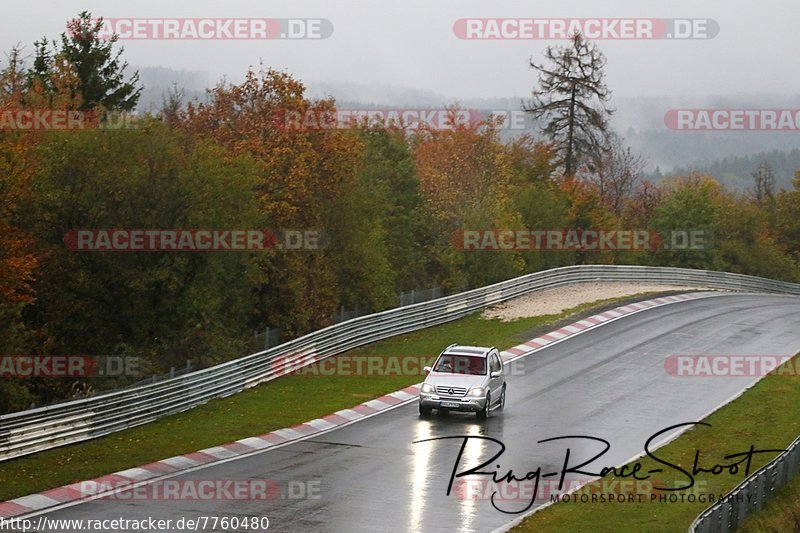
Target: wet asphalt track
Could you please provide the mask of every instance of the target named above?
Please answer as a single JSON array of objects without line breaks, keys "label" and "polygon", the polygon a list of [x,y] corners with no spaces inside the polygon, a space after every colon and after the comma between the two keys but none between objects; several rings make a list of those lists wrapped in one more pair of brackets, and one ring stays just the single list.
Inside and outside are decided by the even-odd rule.
[{"label": "wet asphalt track", "polygon": [[[207,516],[268,516],[271,531],[331,531],[342,532],[407,531],[491,531],[516,517],[496,511],[489,501],[444,495],[462,441],[442,440],[416,444],[412,441],[435,437],[470,434],[491,436],[502,441],[508,448],[498,462],[521,475],[542,465],[543,472],[560,470],[568,445],[574,458],[593,456],[601,445],[582,440],[536,444],[539,439],[575,434],[596,436],[610,441],[611,449],[591,466],[592,470],[621,463],[641,452],[648,436],[670,425],[697,420],[753,382],[754,378],[684,378],[669,376],[664,369],[664,357],[673,354],[792,354],[800,350],[800,298],[784,296],[727,295],[663,306],[628,316],[546,348],[526,358],[524,375],[510,376],[506,410],[481,423],[469,414],[419,419],[416,402],[308,440],[186,474],[175,479],[270,479],[279,481],[284,490],[290,481],[312,481],[319,491],[319,499],[192,502],[98,500],[48,513],[48,518],[171,518]],[[463,454],[471,466],[494,450],[494,445],[472,441]],[[500,502],[507,510],[522,509],[527,501]],[[731,443],[732,452],[747,448],[750,443]],[[205,531],[231,531],[219,527]]]}]

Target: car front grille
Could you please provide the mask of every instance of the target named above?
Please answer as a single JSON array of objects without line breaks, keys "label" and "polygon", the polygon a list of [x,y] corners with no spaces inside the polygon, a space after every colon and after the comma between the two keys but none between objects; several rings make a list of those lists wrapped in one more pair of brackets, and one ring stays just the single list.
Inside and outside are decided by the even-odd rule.
[{"label": "car front grille", "polygon": [[437,386],[436,389],[437,394],[444,396],[457,397],[461,397],[465,395],[468,389],[461,387]]}]

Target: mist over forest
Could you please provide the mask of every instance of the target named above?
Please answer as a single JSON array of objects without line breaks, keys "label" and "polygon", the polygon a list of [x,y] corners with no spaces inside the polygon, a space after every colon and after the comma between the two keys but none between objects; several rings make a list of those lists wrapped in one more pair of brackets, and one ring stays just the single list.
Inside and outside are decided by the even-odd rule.
[{"label": "mist over forest", "polygon": [[[644,176],[652,180],[696,171],[710,173],[731,190],[744,191],[752,186],[752,174],[760,162],[767,161],[774,171],[776,188],[790,189],[794,172],[800,165],[800,153],[797,149],[797,134],[793,132],[742,132],[724,131],[706,132],[672,131],[664,126],[664,114],[671,109],[700,109],[719,108],[740,109],[800,107],[800,95],[766,94],[753,93],[736,96],[701,96],[613,97],[611,104],[615,112],[610,125],[624,137],[627,144],[646,159]],[[456,104],[467,109],[494,110],[521,110],[523,103],[530,100],[530,96],[523,95],[486,98],[454,99],[442,94],[409,86],[395,86],[346,82],[308,82],[308,97],[313,98],[333,97],[339,106],[346,108],[397,108],[413,106],[436,108]],[[185,101],[206,101],[206,90],[223,81],[239,81],[216,79],[208,73],[159,67],[138,67],[144,88],[138,110],[154,112],[160,109],[170,90],[177,87],[183,90]],[[507,139],[526,133],[536,134],[538,127],[532,120],[528,120],[526,130],[501,131],[501,135]]]}]

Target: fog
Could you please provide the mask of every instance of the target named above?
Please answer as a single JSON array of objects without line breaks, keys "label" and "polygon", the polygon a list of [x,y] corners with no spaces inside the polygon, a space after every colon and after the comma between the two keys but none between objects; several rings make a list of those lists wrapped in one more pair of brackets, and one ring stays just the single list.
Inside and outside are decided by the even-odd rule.
[{"label": "fog", "polygon": [[[471,40],[459,38],[453,24],[461,18],[577,19],[590,18],[704,19],[714,30],[711,38],[677,39],[602,39],[594,41],[607,56],[606,81],[613,94],[612,106],[617,109],[613,124],[638,149],[646,152],[652,166],[685,165],[699,159],[796,146],[797,133],[756,133],[697,138],[664,130],[663,113],[672,107],[699,107],[800,108],[800,73],[793,61],[800,40],[795,24],[800,18],[800,3],[796,0],[728,1],[593,1],[556,2],[451,0],[397,2],[357,0],[322,1],[318,0],[232,0],[228,2],[140,0],[136,4],[117,0],[45,1],[8,4],[0,24],[5,50],[20,44],[30,57],[34,40],[42,37],[55,38],[65,30],[65,22],[84,9],[108,19],[239,18],[299,18],[324,19],[332,24],[332,35],[323,39],[178,40],[121,39],[131,70],[140,69],[146,89],[139,108],[149,110],[158,107],[165,89],[175,83],[185,88],[188,98],[202,98],[204,90],[221,80],[240,81],[249,67],[263,66],[286,70],[306,84],[312,97],[334,96],[338,101],[391,106],[460,104],[517,108],[537,81],[528,63],[531,58],[540,61],[547,45],[563,44],[564,40],[532,39]],[[671,135],[677,143],[664,153],[662,137],[643,139],[643,131]]]},{"label": "fog", "polygon": [[135,3],[112,0],[41,0],[7,3],[0,27],[6,49],[17,43],[28,44],[43,36],[55,37],[64,30],[65,21],[84,9],[107,18],[223,17],[228,18],[325,18],[333,24],[333,36],[322,40],[289,40],[125,41],[126,57],[131,64],[208,72],[210,78],[239,78],[249,65],[263,64],[288,71],[310,83],[346,82],[374,87],[377,99],[397,85],[454,98],[511,96],[527,94],[535,78],[526,63],[531,56],[540,57],[544,47],[555,41],[535,40],[465,40],[455,37],[453,23],[463,17],[571,18],[700,18],[716,20],[720,31],[713,39],[681,40],[607,40],[598,42],[608,58],[608,83],[616,96],[719,95],[768,92],[793,93],[800,84],[800,71],[791,63],[799,43],[796,25],[800,15],[800,3],[795,0],[763,0],[755,3],[736,0],[686,1],[570,1],[502,1],[452,0],[391,2],[370,0],[305,1],[272,0],[186,1],[140,0]]}]

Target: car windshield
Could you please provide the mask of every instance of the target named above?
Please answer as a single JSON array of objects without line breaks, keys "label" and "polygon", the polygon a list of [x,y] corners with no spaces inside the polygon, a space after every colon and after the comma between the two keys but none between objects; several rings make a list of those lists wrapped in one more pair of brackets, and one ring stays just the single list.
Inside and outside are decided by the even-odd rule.
[{"label": "car windshield", "polygon": [[486,373],[486,359],[483,357],[479,357],[460,355],[444,355],[439,358],[434,368],[434,371],[444,373],[464,374],[475,375],[482,375]]}]

